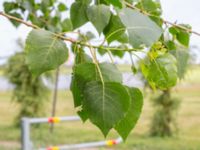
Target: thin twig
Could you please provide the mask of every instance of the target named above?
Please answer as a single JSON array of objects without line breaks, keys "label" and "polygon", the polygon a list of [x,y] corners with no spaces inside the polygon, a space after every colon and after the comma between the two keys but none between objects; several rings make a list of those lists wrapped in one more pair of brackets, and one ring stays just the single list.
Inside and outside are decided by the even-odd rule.
[{"label": "thin twig", "polygon": [[114,60],[110,51],[108,50],[107,49],[108,55],[112,63],[114,63]]},{"label": "thin twig", "polygon": [[[41,29],[36,25],[32,24],[25,21],[16,17],[10,15],[3,12],[0,12],[0,16],[1,15],[9,19],[14,20],[21,23],[27,25],[25,26],[31,27],[35,29]],[[53,33],[53,34],[61,39],[72,43],[76,43],[83,46],[90,47],[92,46],[88,44],[84,43],[83,43],[80,41],[75,40],[70,38],[68,38],[60,34]],[[160,19],[166,24],[167,24],[177,27],[186,31],[190,33],[192,33],[198,36],[200,36],[200,33],[197,32],[187,28],[180,25],[178,25],[169,21],[165,20],[161,18]],[[148,16],[153,16],[155,15],[153,15],[146,12],[138,8],[127,2],[125,2],[126,6],[132,9],[135,9]],[[98,46],[93,46],[91,47],[96,48],[100,48],[101,47],[108,50],[113,50],[109,48],[109,49],[105,47],[102,47],[102,45]],[[134,49],[125,49],[127,50],[122,49],[125,51],[137,51]],[[156,17],[157,17],[159,16],[155,16]],[[114,50],[116,50],[115,48]]]},{"label": "thin twig", "polygon": [[[36,29],[42,29],[36,25],[29,23],[23,20],[18,18],[2,12],[0,12],[0,15],[5,17],[11,20],[14,20],[23,24],[29,27]],[[73,43],[77,42],[77,41],[70,38],[67,38],[59,34],[53,33],[54,35],[62,39],[63,40],[68,41]]]},{"label": "thin twig", "polygon": [[190,33],[192,33],[198,36],[200,36],[200,33],[197,32],[183,26],[175,24],[171,22],[164,20],[163,21],[164,23],[177,27]]},{"label": "thin twig", "polygon": [[[56,109],[57,99],[58,83],[59,79],[59,66],[56,70],[55,77],[55,83],[53,95],[52,108],[51,117],[55,117],[56,113]],[[53,132],[54,124],[52,123],[50,128],[50,132]]]},{"label": "thin twig", "polygon": [[151,14],[138,8],[127,2],[125,2],[126,6],[132,9],[138,10],[139,11],[144,14],[148,16],[152,16],[160,18],[163,22],[163,23],[168,24],[172,26],[174,26],[186,31],[187,32],[195,34],[195,35],[200,36],[200,33],[197,32],[183,26],[179,25],[176,24],[169,21],[163,19],[157,16]]},{"label": "thin twig", "polygon": [[[36,29],[41,29],[41,28],[33,24],[27,22],[23,20],[13,16],[7,14],[2,12],[0,12],[0,15],[5,17],[11,20],[14,20],[23,24],[29,27]],[[60,34],[57,34],[52,32],[52,34],[61,39],[65,41],[72,42],[70,43],[75,43],[83,46],[90,47],[91,47],[91,45],[86,43],[81,42],[71,38],[68,38]],[[136,49],[121,49],[109,48],[101,46],[96,46],[92,45],[93,48],[101,48],[99,47],[112,51],[112,50],[114,51],[118,50],[131,51],[136,51]]]},{"label": "thin twig", "polygon": [[7,14],[2,12],[0,12],[0,16],[1,15],[9,19],[14,20],[21,23],[27,25],[25,26],[31,27],[35,29],[39,29],[39,27],[38,26],[27,22],[23,20],[13,16]]}]

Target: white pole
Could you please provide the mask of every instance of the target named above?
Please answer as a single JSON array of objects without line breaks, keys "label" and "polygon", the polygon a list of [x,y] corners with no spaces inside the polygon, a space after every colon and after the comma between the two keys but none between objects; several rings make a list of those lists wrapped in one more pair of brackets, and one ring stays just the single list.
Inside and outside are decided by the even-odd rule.
[{"label": "white pole", "polygon": [[22,122],[21,126],[22,130],[21,128],[21,136],[22,142],[21,140],[22,144],[22,150],[30,150],[31,144],[32,146],[30,139],[30,123],[28,118],[22,118],[21,124]]},{"label": "white pole", "polygon": [[[62,121],[79,121],[81,120],[80,117],[76,116],[70,116],[66,117],[59,117],[41,118],[22,118],[22,150],[33,150],[33,146],[31,141],[30,138],[30,128],[31,124],[48,123],[54,123]],[[106,146],[110,146],[118,144],[122,142],[122,138],[120,136],[118,139],[114,140],[102,141],[92,142],[77,144],[64,145],[56,147],[44,148],[39,148],[39,150],[55,150],[53,149],[66,150],[76,149],[85,148],[95,147]]]},{"label": "white pole", "polygon": [[[44,150],[53,149],[51,150],[58,148],[56,149],[63,150],[71,150],[75,149],[88,148],[97,147],[106,146],[112,146],[118,144],[122,142],[122,138],[119,137],[119,138],[115,140],[105,141],[94,142],[84,143],[79,144],[65,145],[53,147],[47,148],[41,148],[38,150]],[[108,141],[109,142],[111,141],[115,141],[115,144],[111,145],[109,145]]]}]

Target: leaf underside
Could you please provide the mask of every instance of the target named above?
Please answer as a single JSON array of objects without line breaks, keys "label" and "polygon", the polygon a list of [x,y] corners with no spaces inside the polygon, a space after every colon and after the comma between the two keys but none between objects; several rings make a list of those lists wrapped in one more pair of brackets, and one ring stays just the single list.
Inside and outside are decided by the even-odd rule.
[{"label": "leaf underside", "polygon": [[160,27],[148,17],[137,11],[129,8],[124,8],[119,14],[119,16],[123,24],[124,24],[128,31],[129,37],[129,41],[132,46],[138,48],[136,47],[141,47],[139,46],[144,45],[148,47],[150,46],[157,41],[160,37],[162,33],[162,31]]}]

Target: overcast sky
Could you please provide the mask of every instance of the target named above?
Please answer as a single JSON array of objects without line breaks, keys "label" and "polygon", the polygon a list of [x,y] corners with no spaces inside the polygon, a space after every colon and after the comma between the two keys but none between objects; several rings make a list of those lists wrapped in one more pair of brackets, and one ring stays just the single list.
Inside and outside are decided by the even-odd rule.
[{"label": "overcast sky", "polygon": [[[179,23],[187,23],[191,25],[193,29],[194,30],[200,32],[200,0],[161,0],[161,2],[163,9],[163,15],[165,19],[170,21],[173,22],[177,21]],[[9,55],[13,54],[16,49],[16,45],[15,41],[19,38],[25,39],[27,35],[30,30],[30,28],[26,27],[23,25],[19,27],[19,29],[14,28],[10,22],[5,18],[1,16],[0,17],[0,57]],[[194,45],[198,45],[200,48],[200,37],[193,35],[192,37],[191,44]],[[0,0],[0,11],[4,10],[3,9],[2,6],[3,2],[7,1],[9,0]],[[72,0],[66,0],[67,2]]]}]

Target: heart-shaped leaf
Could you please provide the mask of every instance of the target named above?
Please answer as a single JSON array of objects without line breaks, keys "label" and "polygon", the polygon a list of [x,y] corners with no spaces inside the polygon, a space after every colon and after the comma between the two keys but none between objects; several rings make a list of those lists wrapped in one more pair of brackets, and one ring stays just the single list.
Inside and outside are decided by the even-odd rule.
[{"label": "heart-shaped leaf", "polygon": [[28,63],[30,69],[35,75],[39,75],[44,72],[55,69],[67,60],[68,56],[68,50],[65,43],[53,34],[51,32],[43,30],[37,29],[33,29],[29,34],[26,41],[26,45],[25,49],[26,53],[26,57],[27,65]]},{"label": "heart-shaped leaf", "polygon": [[135,48],[142,46],[140,45],[150,46],[155,42],[158,40],[162,33],[162,31],[160,27],[147,16],[135,10],[133,10],[129,8],[124,8],[119,14],[119,16],[123,24],[124,24],[128,31],[129,37],[129,41],[132,46],[137,47]]},{"label": "heart-shaped leaf", "polygon": [[115,125],[117,123],[124,117],[127,112],[129,108],[130,102],[130,97],[125,87],[119,83],[109,82],[102,83],[100,82],[93,81],[91,82],[90,82],[85,86],[84,95],[85,98],[83,104],[86,109],[89,118],[94,124],[98,126],[104,135],[105,136],[107,135],[111,128],[113,128]]}]

